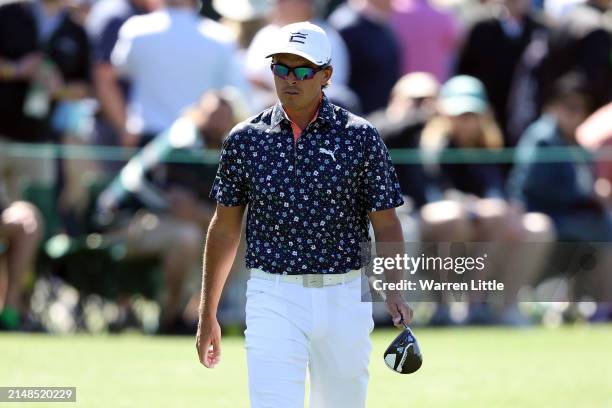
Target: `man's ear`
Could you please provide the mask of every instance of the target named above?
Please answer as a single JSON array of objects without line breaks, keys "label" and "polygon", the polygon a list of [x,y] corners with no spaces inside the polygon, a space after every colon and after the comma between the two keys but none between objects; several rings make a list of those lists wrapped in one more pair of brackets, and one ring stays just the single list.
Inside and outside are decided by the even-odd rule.
[{"label": "man's ear", "polygon": [[333,68],[332,66],[328,66],[330,67],[324,69],[324,74],[325,84],[323,85],[327,85],[331,84],[331,79],[333,72]]}]

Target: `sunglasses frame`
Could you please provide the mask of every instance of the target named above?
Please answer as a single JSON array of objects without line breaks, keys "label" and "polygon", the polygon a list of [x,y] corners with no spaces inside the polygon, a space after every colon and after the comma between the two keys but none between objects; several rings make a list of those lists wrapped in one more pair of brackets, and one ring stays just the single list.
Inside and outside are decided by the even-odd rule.
[{"label": "sunglasses frame", "polygon": [[[288,79],[290,74],[293,73],[296,80],[300,81],[313,79],[317,72],[321,71],[329,67],[329,64],[322,65],[315,68],[308,66],[290,67],[284,64],[280,63],[273,63],[269,66],[271,70],[274,75],[282,79]],[[313,71],[311,76],[303,78],[301,78],[296,74],[295,70],[301,68],[305,68],[312,69]],[[279,66],[286,67],[288,70],[287,75],[283,76],[276,73],[273,66]]]}]

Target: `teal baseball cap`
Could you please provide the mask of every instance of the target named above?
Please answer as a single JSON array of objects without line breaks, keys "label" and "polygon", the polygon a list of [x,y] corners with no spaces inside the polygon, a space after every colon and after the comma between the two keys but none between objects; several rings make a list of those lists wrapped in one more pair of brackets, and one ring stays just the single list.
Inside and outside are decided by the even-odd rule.
[{"label": "teal baseball cap", "polygon": [[439,106],[442,113],[451,116],[458,116],[467,113],[474,113],[481,114],[487,111],[489,106],[485,88],[481,81],[473,77],[465,75],[460,75],[452,78],[445,83],[440,90],[439,99]]}]

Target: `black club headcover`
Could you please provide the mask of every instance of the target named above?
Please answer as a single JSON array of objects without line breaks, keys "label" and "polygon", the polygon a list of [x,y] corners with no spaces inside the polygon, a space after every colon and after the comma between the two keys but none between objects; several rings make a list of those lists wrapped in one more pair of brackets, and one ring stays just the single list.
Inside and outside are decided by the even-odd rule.
[{"label": "black club headcover", "polygon": [[405,326],[405,328],[393,341],[384,353],[384,360],[387,366],[398,373],[405,374],[413,373],[421,367],[422,363],[422,355],[416,338],[409,327]]}]

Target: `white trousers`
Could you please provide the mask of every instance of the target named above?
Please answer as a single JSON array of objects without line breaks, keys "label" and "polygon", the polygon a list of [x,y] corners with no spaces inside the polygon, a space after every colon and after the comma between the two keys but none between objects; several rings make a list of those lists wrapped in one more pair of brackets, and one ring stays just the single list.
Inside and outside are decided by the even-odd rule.
[{"label": "white trousers", "polygon": [[251,408],[304,408],[305,380],[307,366],[310,379],[309,408],[337,408],[341,407],[360,408],[365,407],[368,378],[368,368],[371,346],[369,335],[373,329],[372,303],[361,301],[361,281],[357,279],[347,283],[319,288],[306,288],[297,284],[255,278],[251,277],[247,284],[246,325],[245,331]]}]

